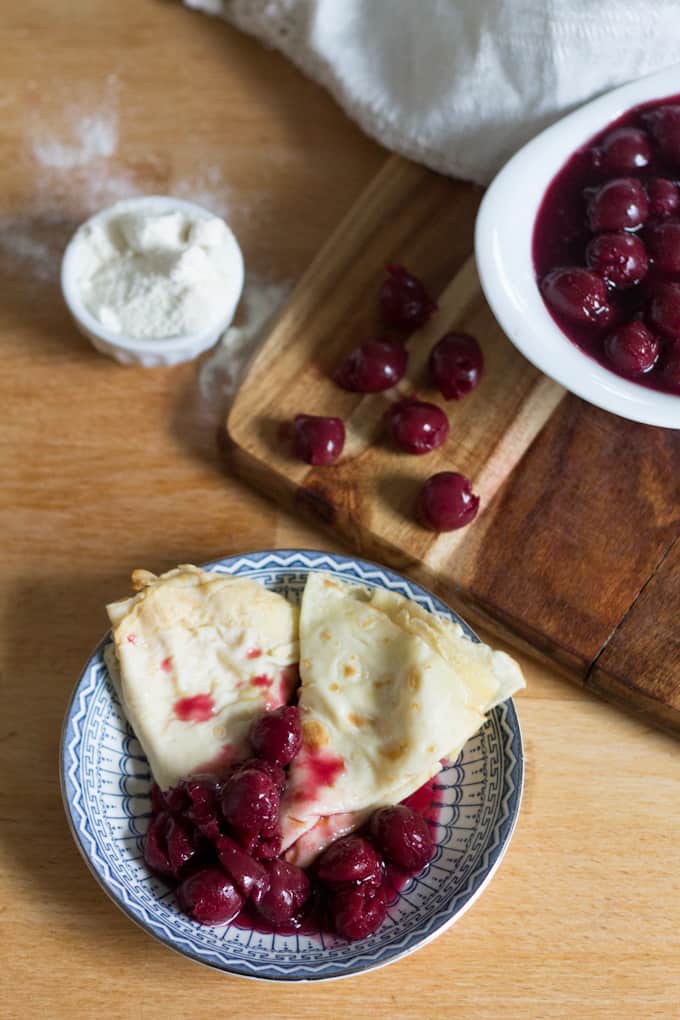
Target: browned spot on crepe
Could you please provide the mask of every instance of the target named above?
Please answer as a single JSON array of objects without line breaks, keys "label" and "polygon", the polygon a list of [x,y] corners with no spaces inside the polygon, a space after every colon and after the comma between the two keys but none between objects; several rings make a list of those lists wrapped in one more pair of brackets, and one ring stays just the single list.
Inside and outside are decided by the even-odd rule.
[{"label": "browned spot on crepe", "polygon": [[386,746],[379,751],[381,755],[393,761],[398,759],[404,756],[408,749],[408,744],[404,743],[399,743]]},{"label": "browned spot on crepe", "polygon": [[329,741],[329,737],[322,723],[317,720],[312,719],[303,722],[303,740],[306,747],[312,751],[317,751],[328,745]]}]

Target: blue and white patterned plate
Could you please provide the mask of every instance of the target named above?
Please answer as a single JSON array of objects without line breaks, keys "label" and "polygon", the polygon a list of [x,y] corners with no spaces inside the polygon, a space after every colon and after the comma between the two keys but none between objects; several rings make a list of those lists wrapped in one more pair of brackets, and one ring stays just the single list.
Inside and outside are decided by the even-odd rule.
[{"label": "blue and white patterned plate", "polygon": [[[436,853],[425,871],[408,882],[377,934],[352,944],[331,936],[261,934],[233,926],[203,927],[178,912],[172,892],[146,869],[141,852],[149,815],[151,778],[148,764],[115,696],[102,656],[108,635],[96,649],[77,685],[65,719],[61,753],[62,790],[68,817],[77,843],[93,873],[109,895],[128,916],[169,947],[197,961],[225,972],[267,980],[299,981],[338,978],[376,968],[403,957],[439,935],[467,909],[489,881],[507,847],[518,814],[523,782],[523,758],[520,728],[512,702],[495,708],[482,730],[469,741],[456,762],[438,775],[435,789],[440,802]],[[230,557],[205,568],[218,573],[250,577],[298,602],[309,572],[320,569],[341,578],[395,590],[427,608],[457,620],[472,640],[478,640],[468,626],[432,594],[393,571],[366,561],[314,551],[280,550]]]}]

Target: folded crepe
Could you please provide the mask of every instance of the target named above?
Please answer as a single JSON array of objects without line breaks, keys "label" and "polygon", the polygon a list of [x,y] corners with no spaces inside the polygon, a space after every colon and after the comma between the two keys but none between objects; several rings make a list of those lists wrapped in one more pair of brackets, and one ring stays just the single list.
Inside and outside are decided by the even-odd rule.
[{"label": "folded crepe", "polygon": [[284,598],[251,580],[204,572],[193,566],[181,566],[159,577],[138,569],[131,575],[136,595],[106,606],[112,626],[113,644],[107,647],[105,658],[126,715],[148,759],[155,780],[163,789],[173,785],[181,778],[205,772],[224,774],[231,762],[248,754],[247,734],[252,721],[267,709],[275,709],[289,700],[297,682],[298,643],[298,610]]},{"label": "folded crepe", "polygon": [[467,639],[458,625],[393,592],[347,584],[325,574],[310,574],[304,591],[300,619],[300,705],[304,745],[291,767],[281,810],[284,847],[290,859],[304,865],[329,842],[358,825],[378,806],[399,802],[414,792],[441,769],[443,759],[453,759],[486,719],[484,713],[525,685],[520,669],[508,655]]}]

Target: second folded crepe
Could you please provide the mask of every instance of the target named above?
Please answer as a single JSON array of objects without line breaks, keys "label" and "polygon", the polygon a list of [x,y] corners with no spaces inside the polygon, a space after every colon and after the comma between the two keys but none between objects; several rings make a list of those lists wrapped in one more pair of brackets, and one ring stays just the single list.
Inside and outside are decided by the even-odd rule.
[{"label": "second folded crepe", "polygon": [[441,769],[442,760],[456,757],[467,740],[484,724],[486,711],[525,685],[519,667],[509,656],[466,638],[459,626],[420,608],[416,603],[392,592],[348,584],[325,574],[310,574],[304,591],[300,620],[300,705],[304,746],[292,765],[281,811],[284,847],[291,847],[305,836],[295,860],[304,860],[328,841],[356,826],[375,806],[402,801]]}]

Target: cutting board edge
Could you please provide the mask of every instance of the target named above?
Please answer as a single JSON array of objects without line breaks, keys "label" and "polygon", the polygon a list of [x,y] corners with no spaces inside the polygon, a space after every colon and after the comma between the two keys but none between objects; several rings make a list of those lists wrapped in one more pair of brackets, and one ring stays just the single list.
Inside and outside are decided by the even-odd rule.
[{"label": "cutting board edge", "polygon": [[622,678],[615,676],[595,663],[586,678],[585,687],[604,700],[624,710],[639,720],[672,736],[676,739],[680,739],[680,711],[649,696],[647,692],[640,688],[632,686]]},{"label": "cutting board edge", "polygon": [[[576,663],[566,650],[545,647],[545,637],[525,627],[523,634],[516,626],[491,608],[474,601],[463,591],[437,577],[424,565],[397,549],[394,556],[386,555],[386,565],[403,573],[441,598],[462,615],[474,628],[478,627],[538,662],[557,670],[560,676],[588,690],[602,699],[641,721],[680,739],[680,713],[655,701],[643,689],[632,687],[622,679],[614,676],[597,666],[597,657],[591,662]],[[348,553],[374,561],[376,554],[355,547],[351,533],[351,523],[338,514],[331,520],[324,520],[305,493],[304,486],[296,487],[283,476],[277,476],[276,486],[272,484],[269,467],[243,448],[234,445],[227,452],[227,462],[234,472],[272,501],[279,501],[290,512],[303,514],[305,518],[345,546]]]},{"label": "cutting board edge", "polygon": [[356,543],[352,534],[352,521],[333,508],[333,519],[325,520],[323,500],[316,501],[313,491],[301,486],[295,486],[283,475],[274,475],[275,483],[268,464],[260,461],[245,448],[234,445],[227,451],[226,460],[230,468],[241,478],[277,505],[283,505],[288,512],[300,514],[312,525],[329,534],[346,548],[348,554],[379,563],[376,557],[383,556],[385,565],[403,573],[449,604],[474,626],[482,628],[516,648],[557,669],[562,676],[583,685],[591,663],[579,662],[564,649],[560,656],[555,654],[558,649],[541,647],[541,635],[527,627],[524,634],[500,613],[494,613],[491,608],[472,602],[463,590],[442,580],[430,569],[399,549],[385,547],[381,551],[366,550],[360,541]]}]

